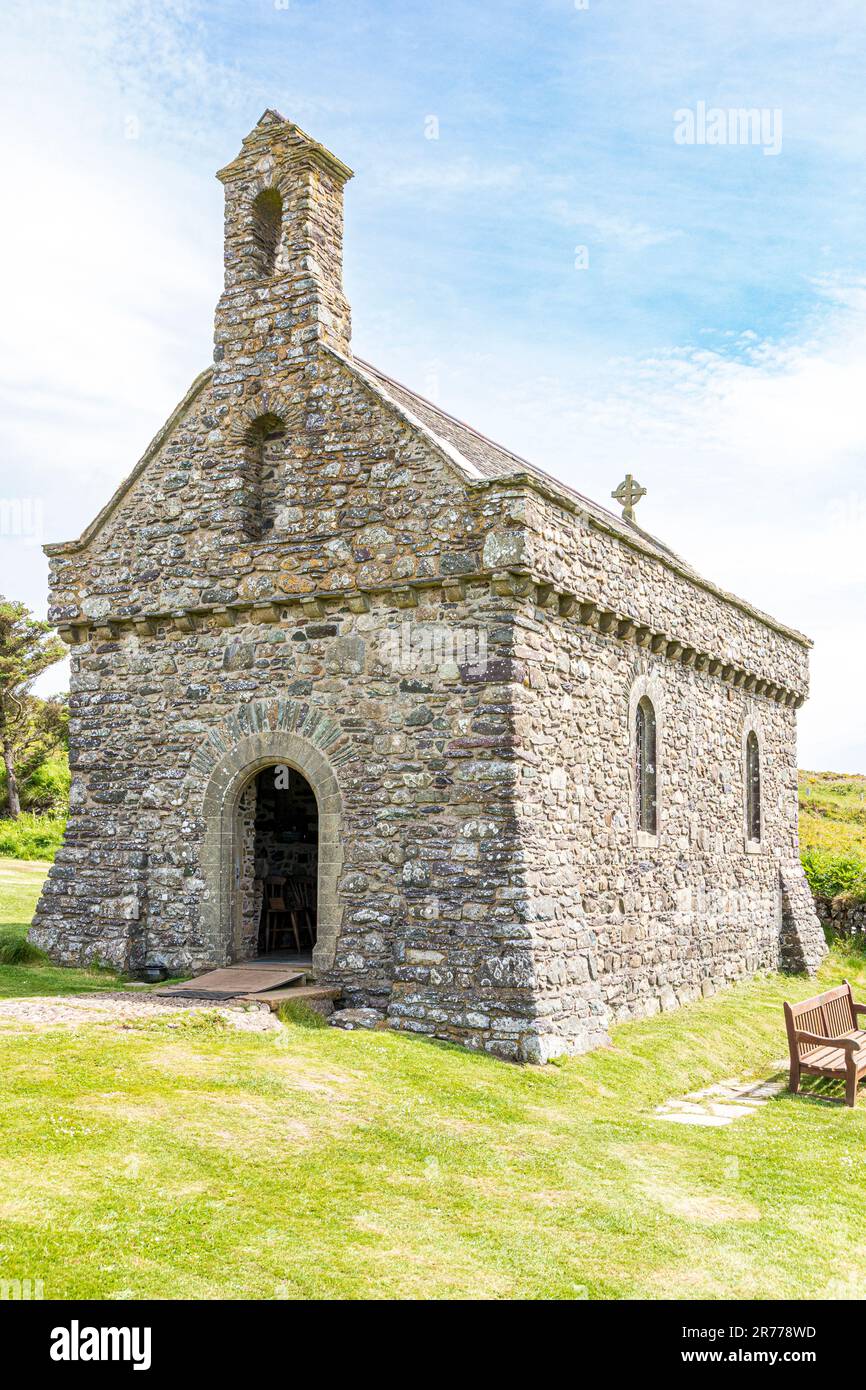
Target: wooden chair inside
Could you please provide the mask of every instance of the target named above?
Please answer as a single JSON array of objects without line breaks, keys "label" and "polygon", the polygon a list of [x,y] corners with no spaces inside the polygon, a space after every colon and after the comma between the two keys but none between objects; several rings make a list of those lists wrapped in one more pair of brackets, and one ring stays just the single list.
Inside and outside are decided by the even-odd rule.
[{"label": "wooden chair inside", "polygon": [[283,949],[293,941],[295,949],[300,954],[301,946],[298,928],[286,899],[286,880],[282,877],[271,877],[264,880],[265,939],[265,950],[267,954],[279,949]]},{"label": "wooden chair inside", "polygon": [[315,928],[316,920],[316,884],[307,880],[292,879],[287,881],[286,892],[288,911],[296,934],[305,939],[311,950],[315,944],[316,934]]}]

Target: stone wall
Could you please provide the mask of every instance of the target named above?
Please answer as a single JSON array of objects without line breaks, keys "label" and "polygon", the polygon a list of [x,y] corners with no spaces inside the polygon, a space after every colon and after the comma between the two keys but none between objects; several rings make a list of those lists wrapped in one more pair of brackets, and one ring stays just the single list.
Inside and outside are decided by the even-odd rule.
[{"label": "stone wall", "polygon": [[[794,710],[563,616],[558,610],[481,582],[467,584],[461,601],[443,587],[422,591],[411,611],[381,595],[361,614],[333,599],[325,617],[307,621],[299,605],[288,606],[267,623],[238,622],[227,630],[202,616],[191,634],[164,627],[81,644],[72,657],[72,811],[66,841],[46,884],[33,937],[57,958],[71,962],[100,958],[125,968],[197,969],[232,956],[228,929],[217,957],[202,924],[206,898],[203,745],[231,746],[226,730],[240,709],[255,711],[264,753],[287,709],[295,729],[313,712],[330,722],[327,746],[342,800],[339,940],[325,977],[343,986],[349,1001],[386,1010],[391,1024],[531,1061],[598,1045],[610,1021],[675,1006],[747,973],[780,965],[787,910],[796,943],[808,938],[808,903],[795,895],[805,883],[797,856]],[[635,697],[646,690],[653,698],[659,722],[660,822],[657,845],[636,843],[631,739]],[[764,824],[760,848],[745,841],[743,751],[747,730],[758,733],[762,758]],[[412,635],[461,631],[484,634],[484,658],[459,665]],[[241,914],[252,922],[254,795],[241,800]]]},{"label": "stone wall", "polygon": [[564,510],[562,501],[535,496],[523,500],[525,544],[534,573],[550,578],[554,585],[578,592],[601,611],[609,610],[633,620],[635,625],[677,640],[683,650],[704,653],[722,663],[754,671],[769,681],[805,696],[808,692],[808,642],[791,634],[785,627],[705,582],[670,551],[665,558],[648,547],[638,528],[630,528],[611,517],[608,528],[575,504],[575,512]]},{"label": "stone wall", "polygon": [[832,898],[817,896],[814,901],[819,920],[824,928],[842,936],[854,936],[866,932],[866,902],[848,899],[843,896]]},{"label": "stone wall", "polygon": [[[587,973],[614,1019],[645,1015],[694,999],[755,970],[780,968],[786,917],[796,916],[792,934],[805,941],[811,969],[823,953],[808,897],[790,906],[791,885],[805,886],[798,853],[794,710],[594,630],[570,625],[549,609],[526,607],[515,649],[529,676],[518,696],[516,725],[523,764],[516,796],[523,815],[523,841],[545,924],[543,938],[550,969],[536,971],[552,1030],[562,1040],[568,1027],[577,1027],[578,1008],[568,992],[573,981],[584,999]],[[652,699],[658,723],[659,832],[654,844],[637,830],[633,735],[635,703],[645,693]],[[747,841],[745,824],[744,743],[749,729],[758,733],[762,766],[763,822],[760,845]]]},{"label": "stone wall", "polygon": [[430,581],[442,577],[455,580],[480,568],[483,539],[496,516],[497,504],[474,499],[455,478],[452,468],[397,416],[387,410],[340,360],[326,353],[313,359],[301,375],[285,371],[254,409],[276,410],[294,426],[282,441],[285,503],[276,534],[256,542],[245,536],[245,408],[231,398],[221,401],[216,384],[206,380],[183,408],[169,436],[156,449],[86,548],[74,544],[50,547],[52,617],[57,622],[105,621],[272,600]]},{"label": "stone wall", "polygon": [[[327,622],[253,624],[181,634],[172,630],[84,644],[73,653],[73,809],[64,846],[48,878],[32,937],[64,962],[105,959],[125,969],[152,963],[183,971],[216,963],[201,924],[206,880],[201,851],[206,829],[202,816],[205,789],[195,759],[210,731],[221,731],[238,709],[262,705],[261,728],[280,727],[272,692],[286,692],[280,705],[315,710],[331,719],[341,735],[328,751],[337,765],[342,808],[341,932],[328,979],[342,984],[350,1001],[387,1008],[394,1026],[446,1036],[508,1055],[532,1055],[532,974],[518,905],[525,894],[511,791],[514,768],[507,664],[497,664],[497,617],[503,601],[484,588],[458,605],[434,595],[413,610],[412,622],[436,628],[467,622],[491,632],[492,659],[482,673],[403,671],[393,661],[406,611],[384,602],[359,615],[337,605]],[[142,891],[109,933],[118,888],[116,846],[129,842],[139,847]],[[238,643],[249,649],[240,674],[237,668]]]},{"label": "stone wall", "polygon": [[240,795],[238,809],[239,867],[239,904],[241,947],[241,958],[257,955],[263,888],[256,861],[256,832],[257,794],[256,779],[252,778]]}]

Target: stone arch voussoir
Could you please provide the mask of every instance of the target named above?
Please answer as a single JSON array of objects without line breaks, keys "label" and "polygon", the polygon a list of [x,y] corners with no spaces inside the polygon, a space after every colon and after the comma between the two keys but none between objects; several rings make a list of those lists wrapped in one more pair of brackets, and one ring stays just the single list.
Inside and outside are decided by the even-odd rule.
[{"label": "stone arch voussoir", "polygon": [[239,446],[247,443],[256,422],[264,416],[272,415],[278,418],[289,434],[295,434],[303,428],[306,412],[306,402],[303,394],[294,395],[290,382],[280,387],[275,386],[263,391],[252,400],[238,406],[234,409],[226,427],[226,435],[232,445]]}]

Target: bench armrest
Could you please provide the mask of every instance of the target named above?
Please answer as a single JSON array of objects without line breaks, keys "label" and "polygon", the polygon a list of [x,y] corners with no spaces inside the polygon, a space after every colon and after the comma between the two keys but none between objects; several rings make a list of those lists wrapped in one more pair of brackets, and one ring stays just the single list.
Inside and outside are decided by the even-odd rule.
[{"label": "bench armrest", "polygon": [[858,1043],[853,1039],[846,1039],[841,1037],[833,1038],[795,1029],[795,1038],[797,1042],[809,1043],[818,1046],[842,1048],[847,1054],[852,1055],[858,1050]]},{"label": "bench armrest", "polygon": [[852,999],[850,1004],[855,1015],[859,1013],[866,1013],[866,1004],[856,1002]]}]

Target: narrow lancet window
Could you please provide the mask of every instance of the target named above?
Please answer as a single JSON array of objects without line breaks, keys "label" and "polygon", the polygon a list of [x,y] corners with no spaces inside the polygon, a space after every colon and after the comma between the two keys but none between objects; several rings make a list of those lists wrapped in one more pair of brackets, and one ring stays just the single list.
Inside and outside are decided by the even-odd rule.
[{"label": "narrow lancet window", "polygon": [[746,748],[746,805],[747,839],[756,842],[761,841],[761,780],[759,743],[755,731],[748,733]]},{"label": "narrow lancet window", "polygon": [[643,697],[638,704],[636,714],[636,762],[637,826],[640,831],[653,835],[658,834],[657,797],[657,739],[655,710],[649,697]]},{"label": "narrow lancet window", "polygon": [[281,195],[276,188],[268,188],[259,193],[252,204],[252,225],[256,275],[264,278],[272,276],[275,269],[282,227],[283,206]]},{"label": "narrow lancet window", "polygon": [[286,433],[283,421],[271,412],[257,418],[247,432],[244,449],[244,527],[247,538],[253,540],[271,540],[279,509],[285,505],[285,465]]}]

